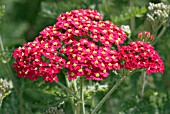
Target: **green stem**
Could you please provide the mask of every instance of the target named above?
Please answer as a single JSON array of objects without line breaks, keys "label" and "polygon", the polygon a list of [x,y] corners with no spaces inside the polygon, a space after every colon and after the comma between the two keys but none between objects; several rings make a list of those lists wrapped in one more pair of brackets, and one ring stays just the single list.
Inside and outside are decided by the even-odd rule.
[{"label": "green stem", "polygon": [[142,71],[142,87],[141,96],[143,97],[144,96],[144,92],[146,83],[146,71]]},{"label": "green stem", "polygon": [[[76,110],[74,108],[75,107],[74,99],[70,98],[71,106],[72,107],[72,110],[74,112],[74,114],[76,114]],[[70,87],[70,83],[66,75],[65,76],[66,83],[68,88],[72,89]],[[69,95],[69,92],[68,95]],[[64,73],[65,74],[65,73]]]},{"label": "green stem", "polygon": [[84,87],[84,81],[83,77],[81,77],[80,82],[80,92],[81,106],[81,114],[85,114],[85,109],[84,96],[84,89],[83,91]]},{"label": "green stem", "polygon": [[61,89],[63,89],[68,93],[73,96],[78,100],[81,99],[75,95],[72,91],[61,83],[59,82],[56,83],[61,87],[63,88]]},{"label": "green stem", "polygon": [[[75,107],[74,108],[73,106],[74,114],[79,114],[80,110],[79,105],[77,102],[74,102]],[[77,87],[76,80],[73,80],[73,85],[72,83],[74,91],[77,97],[78,95],[78,91]]]},{"label": "green stem", "polygon": [[17,82],[11,68],[9,64],[7,63],[5,64],[4,65],[6,70],[11,79],[13,83],[15,92],[18,93],[17,87],[18,88]]},{"label": "green stem", "polygon": [[[17,89],[16,88],[18,88],[17,83],[14,77],[15,77],[9,64],[8,63],[4,63],[3,61],[6,71],[7,69],[7,72],[11,79],[13,83],[15,88],[14,87],[15,90],[17,94]],[[3,44],[1,37],[1,34],[0,36],[0,41],[1,51],[4,53],[5,52]]]},{"label": "green stem", "polygon": [[2,105],[2,100],[4,99],[0,99],[0,109]]},{"label": "green stem", "polygon": [[157,25],[159,26],[156,28],[156,32],[157,31],[163,26],[163,23],[161,23]]},{"label": "green stem", "polygon": [[73,88],[75,92],[76,96],[78,92],[76,81],[77,80],[73,80]]},{"label": "green stem", "polygon": [[125,79],[127,76],[125,76],[119,80],[111,89],[104,97],[95,108],[92,112],[91,114],[95,114],[103,104],[110,96],[120,85]]},{"label": "green stem", "polygon": [[[135,17],[131,17],[130,19],[130,23],[131,31],[133,32],[135,29]],[[130,8],[134,8],[134,4],[133,0],[129,0],[129,2]]]},{"label": "green stem", "polygon": [[[94,108],[94,93],[92,93],[91,98],[91,108]],[[89,80],[89,85],[92,87],[93,86],[92,79]]]},{"label": "green stem", "polygon": [[22,86],[19,91],[19,108],[20,114],[25,114],[24,105],[23,92]]},{"label": "green stem", "polygon": [[65,75],[66,84],[69,89],[70,87],[70,83],[67,77]]},{"label": "green stem", "polygon": [[[71,89],[70,83],[65,73],[63,72],[64,75],[65,75],[66,85],[67,85],[67,87],[63,85],[62,83],[58,82],[58,85],[61,86],[63,89],[66,90],[67,93],[68,93],[68,95],[70,94],[75,97],[74,98],[76,98],[78,101],[80,98],[77,97],[77,94],[75,94],[76,92],[75,89],[74,89],[74,92],[69,89]],[[77,112],[77,109],[75,109],[75,106],[76,105],[75,102],[73,98],[70,98],[71,106],[72,107],[72,110],[74,112],[74,114],[76,114],[79,113]],[[73,88],[74,88],[74,85],[73,85]],[[69,87],[67,88],[67,87]]]},{"label": "green stem", "polygon": [[127,77],[138,71],[141,71],[139,70],[135,70],[133,71],[119,80],[111,89],[103,98],[95,108],[92,112],[91,114],[95,114],[103,104],[110,96],[123,82],[126,78]]},{"label": "green stem", "polygon": [[155,40],[154,39],[152,45],[153,43],[153,45],[157,43],[157,42],[164,33],[166,30],[166,26],[164,26],[160,33],[158,35]]},{"label": "green stem", "polygon": [[[16,79],[14,78],[14,75],[10,66],[8,63],[4,64],[9,74],[8,75],[10,75],[12,81],[13,82],[15,88],[14,89],[15,91],[18,95],[19,96],[19,111],[20,111],[20,114],[24,114],[25,113],[25,110],[24,110],[23,87],[22,86],[20,88],[18,88],[17,84]],[[18,89],[20,89],[18,90]],[[18,89],[17,88],[18,88]]]}]

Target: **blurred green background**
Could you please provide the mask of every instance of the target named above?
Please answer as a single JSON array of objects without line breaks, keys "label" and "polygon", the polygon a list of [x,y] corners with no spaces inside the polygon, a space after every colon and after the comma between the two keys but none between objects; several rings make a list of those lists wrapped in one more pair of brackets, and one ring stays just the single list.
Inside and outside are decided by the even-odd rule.
[{"label": "blurred green background", "polygon": [[[64,110],[65,114],[72,114],[71,109],[68,103],[69,102],[61,89],[54,83],[50,83],[44,82],[40,79],[36,81],[31,81],[27,79],[22,79],[18,78],[16,74],[12,68],[12,63],[15,61],[11,58],[11,54],[16,47],[22,46],[24,42],[33,41],[36,36],[38,36],[40,31],[46,26],[53,25],[56,21],[57,16],[68,11],[81,8],[85,9],[89,8],[98,10],[104,16],[103,20],[111,20],[115,24],[120,25],[129,25],[131,29],[132,35],[131,34],[132,39],[136,39],[138,31],[150,30],[146,23],[146,16],[148,9],[149,2],[156,3],[162,2],[166,4],[170,4],[170,0],[32,0],[34,1],[26,0],[0,0],[0,5],[5,5],[5,11],[4,15],[0,19],[0,33],[5,51],[6,55],[3,55],[4,51],[1,51],[0,72],[0,78],[4,78],[13,81],[13,87],[11,90],[11,94],[6,97],[3,101],[2,106],[0,109],[0,114],[43,114],[51,107],[56,107]],[[170,55],[169,57],[170,49],[170,27],[168,26],[164,34],[159,41],[154,47],[162,58],[165,64],[165,71],[163,75],[158,73],[147,76],[145,91],[145,96],[143,97],[140,96],[142,86],[140,73],[137,73],[130,77],[128,77],[124,84],[116,90],[105,104],[101,108],[99,114],[170,114]],[[115,76],[113,76],[98,83],[113,85],[119,78]],[[95,103],[98,103],[102,97],[106,92],[104,89],[95,93]],[[86,106],[88,110],[88,108],[93,107],[87,104]],[[4,60],[8,59],[11,61],[4,62]]]}]

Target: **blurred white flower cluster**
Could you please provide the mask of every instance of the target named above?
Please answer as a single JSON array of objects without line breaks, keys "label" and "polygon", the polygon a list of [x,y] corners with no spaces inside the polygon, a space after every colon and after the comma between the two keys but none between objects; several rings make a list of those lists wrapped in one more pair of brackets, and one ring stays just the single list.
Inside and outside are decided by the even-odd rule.
[{"label": "blurred white flower cluster", "polygon": [[10,91],[10,90],[13,86],[12,87],[12,83],[10,80],[9,82],[5,79],[0,78],[0,107],[1,107],[3,99],[8,95],[9,95]]},{"label": "blurred white flower cluster", "polygon": [[131,35],[131,30],[129,25],[121,25],[121,29],[125,32],[128,37],[129,39]]},{"label": "blurred white flower cluster", "polygon": [[163,3],[159,3],[155,4],[153,3],[149,3],[149,5],[148,10],[149,10],[147,15],[147,19],[151,21],[159,21],[163,24],[167,24],[168,21],[170,17],[170,5],[167,5]]},{"label": "blurred white flower cluster", "polygon": [[51,107],[47,109],[45,113],[46,114],[66,114],[62,111],[64,110],[62,109],[57,110],[59,109],[55,107]]}]

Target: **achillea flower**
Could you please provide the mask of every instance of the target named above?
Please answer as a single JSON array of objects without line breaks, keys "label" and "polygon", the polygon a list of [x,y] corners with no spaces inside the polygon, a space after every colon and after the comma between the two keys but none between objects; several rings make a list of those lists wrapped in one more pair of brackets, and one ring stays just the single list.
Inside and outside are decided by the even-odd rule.
[{"label": "achillea flower", "polygon": [[[110,70],[118,70],[122,67],[120,63],[120,59],[127,62],[122,66],[131,70],[132,69],[138,67],[140,68],[145,67],[148,69],[148,73],[151,72],[159,72],[152,65],[156,64],[158,68],[164,64],[158,65],[162,60],[156,56],[152,57],[154,52],[155,56],[157,54],[151,47],[149,54],[151,54],[143,57],[145,58],[140,60],[133,58],[134,59],[133,63],[131,57],[137,53],[143,52],[139,55],[143,54],[145,55],[145,49],[148,46],[142,47],[143,44],[138,43],[142,49],[138,50],[136,47],[134,51],[132,47],[136,46],[133,43],[129,46],[124,46],[120,47],[121,43],[122,45],[126,39],[126,34],[116,25],[109,21],[102,21],[102,16],[95,10],[81,10],[73,10],[60,15],[57,19],[57,22],[52,26],[47,27],[41,31],[39,36],[35,38],[34,42],[25,43],[22,47],[18,48],[14,51],[13,56],[16,60],[13,65],[13,66],[19,77],[23,77],[28,78],[32,80],[37,80],[38,76],[43,76],[44,80],[49,82],[58,81],[57,74],[63,69],[67,69],[68,79],[72,80],[77,78],[77,76],[84,76],[88,79],[98,80],[102,80],[109,75]],[[132,50],[135,52],[130,54],[132,55],[127,56],[126,50]],[[121,48],[118,51],[112,50],[112,46],[116,46]],[[137,63],[143,62],[142,65],[137,65],[135,61],[139,62]],[[145,61],[149,61],[149,64],[143,65]],[[158,58],[151,61],[148,60],[155,57]],[[149,59],[145,57],[151,56]],[[163,71],[163,69],[160,70]]]},{"label": "achillea flower", "polygon": [[[57,22],[52,26],[47,27],[40,32],[40,36],[37,37],[33,42],[25,43],[23,47],[19,48],[14,51],[13,56],[17,61],[12,65],[20,77],[28,78],[32,80],[36,80],[39,76],[43,76],[45,81],[53,82],[54,81],[58,81],[56,74],[60,72],[62,68],[69,68],[67,73],[70,80],[74,79],[78,76],[84,76],[88,79],[101,80],[109,75],[109,70],[118,69],[120,68],[120,64],[118,62],[117,56],[117,52],[113,50],[110,50],[111,46],[114,45],[118,46],[123,43],[126,38],[126,34],[120,28],[109,21],[102,21],[102,16],[96,10],[92,10],[86,9],[88,10],[79,9],[81,10],[73,10],[60,15],[57,19]],[[98,45],[100,43],[101,47]]]},{"label": "achillea flower", "polygon": [[159,72],[163,73],[164,71],[164,64],[162,60],[159,56],[157,52],[153,49],[155,48],[147,42],[144,42],[139,41],[135,42],[130,42],[129,46],[125,46],[119,47],[119,59],[125,62],[121,65],[121,68],[127,68],[128,70],[132,70],[137,68],[141,69],[142,68],[146,69],[147,73],[148,74],[152,73]]},{"label": "achillea flower", "polygon": [[[16,62],[14,62],[13,66],[15,70],[18,74],[18,76],[28,78],[32,80],[36,80],[38,77],[39,76],[44,76],[44,80],[52,82],[55,80],[57,81],[56,73],[59,73],[65,61],[62,57],[56,56],[58,55],[58,51],[56,50],[56,46],[55,44],[56,40],[54,40],[54,44],[53,42],[52,44],[50,39],[47,43],[44,39],[44,37],[40,36],[39,36],[32,42],[26,43],[22,48],[18,48],[14,51],[13,56],[16,60]],[[58,41],[58,45],[59,44],[57,47],[61,46]]]}]

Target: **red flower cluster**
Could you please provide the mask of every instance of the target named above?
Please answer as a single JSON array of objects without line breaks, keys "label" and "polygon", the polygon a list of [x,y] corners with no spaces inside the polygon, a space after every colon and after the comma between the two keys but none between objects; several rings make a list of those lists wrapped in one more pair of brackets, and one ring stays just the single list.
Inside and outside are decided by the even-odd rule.
[{"label": "red flower cluster", "polygon": [[58,56],[57,57],[58,51],[56,51],[56,47],[61,47],[61,45],[60,41],[56,40],[53,42],[43,40],[39,41],[38,39],[42,37],[38,37],[32,42],[26,43],[22,48],[18,48],[14,51],[13,56],[16,60],[16,61],[13,65],[13,66],[15,70],[18,74],[18,76],[22,77],[23,76],[32,80],[36,80],[38,77],[39,76],[44,76],[44,80],[47,81],[53,82],[54,80],[58,82],[58,78],[56,77],[56,73],[59,73],[62,67],[62,66],[65,62],[65,61],[62,57]]},{"label": "red flower cluster", "polygon": [[159,56],[157,52],[154,50],[153,46],[146,42],[136,41],[138,42],[129,42],[131,43],[127,46],[125,46],[119,47],[119,58],[122,62],[123,63],[121,67],[122,68],[127,68],[128,70],[132,70],[138,68],[145,68],[148,74],[155,72],[159,72],[163,73],[164,71],[164,64],[162,60]]},{"label": "red flower cluster", "polygon": [[[147,68],[147,71],[152,72],[163,72],[163,69],[159,70],[157,69],[164,66],[163,65],[162,61],[155,51],[151,47],[150,52],[146,51],[148,44],[140,42],[140,45],[131,43],[130,46],[122,46],[121,48],[119,44],[123,44],[126,39],[126,35],[120,28],[109,21],[102,21],[102,16],[95,10],[81,10],[73,10],[60,15],[57,19],[57,21],[54,26],[50,26],[41,31],[40,34],[33,42],[25,43],[23,47],[18,48],[14,51],[13,56],[17,61],[12,65],[20,77],[28,78],[32,80],[36,80],[39,76],[43,76],[45,81],[53,82],[54,81],[58,82],[57,74],[63,69],[68,69],[67,75],[70,80],[74,79],[78,76],[84,76],[87,78],[85,79],[101,80],[105,78],[109,75],[110,70],[117,70],[121,68],[120,59],[125,61],[123,68],[133,69],[136,68]],[[133,61],[133,55],[142,57],[139,60]],[[119,51],[112,50],[112,46],[116,46],[119,47]],[[137,50],[132,50],[135,46],[143,49]],[[144,67],[144,61],[148,66]],[[129,52],[130,56],[125,52]],[[159,68],[155,68],[156,65]]]},{"label": "red flower cluster", "polygon": [[99,47],[94,43],[86,39],[81,39],[80,42],[74,42],[74,45],[72,46],[66,46],[66,47],[62,49],[62,53],[63,53],[68,56],[67,61],[67,62],[64,66],[64,67],[69,69],[68,73],[69,77],[67,78],[72,79],[76,79],[77,76],[86,76],[87,79],[100,80],[101,80],[109,75],[109,70],[113,69],[116,70],[120,68],[120,64],[118,62],[117,56],[117,52],[114,50],[110,50],[110,48],[106,47]]},{"label": "red flower cluster", "polygon": [[24,77],[29,79],[34,80],[38,78],[38,76],[43,76],[45,81],[53,82],[54,81],[58,81],[56,74],[59,73],[62,68],[68,68],[68,79],[74,79],[78,76],[86,76],[87,79],[101,80],[109,75],[109,70],[115,70],[120,68],[120,64],[119,64],[116,56],[117,52],[109,48],[113,45],[118,45],[123,43],[126,38],[126,35],[120,28],[109,21],[102,21],[101,18],[102,16],[95,10],[79,10],[73,10],[64,14],[62,14],[58,17],[55,25],[47,27],[40,32],[40,36],[36,38],[33,42],[26,43],[22,48],[19,48],[14,51],[13,56],[16,60],[13,66],[16,71],[20,77],[24,76]]}]

